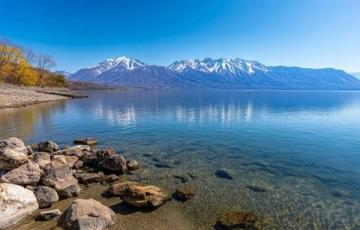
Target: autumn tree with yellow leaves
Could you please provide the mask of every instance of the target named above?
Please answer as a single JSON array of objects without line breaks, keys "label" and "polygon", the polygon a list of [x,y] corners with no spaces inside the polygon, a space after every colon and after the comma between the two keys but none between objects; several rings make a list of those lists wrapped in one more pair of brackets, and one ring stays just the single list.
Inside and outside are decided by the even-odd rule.
[{"label": "autumn tree with yellow leaves", "polygon": [[[32,51],[28,50],[22,48],[5,41],[0,41],[0,82],[18,85],[33,86],[66,86],[66,80],[64,76],[56,74],[50,72],[49,69],[51,67],[55,64],[51,57],[47,55],[40,55],[36,56]],[[37,68],[31,65],[37,62]]]}]

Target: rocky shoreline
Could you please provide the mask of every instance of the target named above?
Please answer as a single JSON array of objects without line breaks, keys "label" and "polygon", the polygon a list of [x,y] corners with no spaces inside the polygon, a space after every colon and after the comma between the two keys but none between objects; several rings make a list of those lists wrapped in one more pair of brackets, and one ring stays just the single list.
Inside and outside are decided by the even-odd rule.
[{"label": "rocky shoreline", "polygon": [[[146,213],[152,213],[172,199],[183,202],[191,199],[196,195],[192,188],[185,185],[178,187],[171,195],[162,188],[153,185],[145,184],[140,181],[131,181],[125,176],[140,168],[139,163],[133,159],[127,161],[112,148],[96,149],[96,139],[92,138],[74,140],[75,146],[60,148],[55,142],[46,141],[33,145],[26,146],[22,140],[13,137],[0,141],[0,229],[15,228],[20,229],[25,222],[30,220],[40,223],[48,221],[59,228],[68,229],[105,229],[114,227],[114,229],[123,229],[121,224],[126,217],[123,210],[119,210],[118,205],[125,204],[129,208],[134,208]],[[214,225],[216,229],[258,229],[256,225],[257,217],[250,213],[242,212],[231,212],[223,214]],[[116,204],[109,206],[103,203],[106,198],[112,200]],[[94,190],[86,189],[92,187],[99,188],[99,194],[94,194]],[[88,193],[86,198],[81,197],[83,192]],[[63,203],[60,209],[56,208],[58,203]],[[191,229],[189,226],[182,229]]]},{"label": "rocky shoreline", "polygon": [[84,97],[69,89],[65,88],[48,88],[32,87],[18,86],[7,84],[0,84],[0,109],[7,108],[17,108],[40,103],[60,100],[64,100],[70,98],[75,98]]}]

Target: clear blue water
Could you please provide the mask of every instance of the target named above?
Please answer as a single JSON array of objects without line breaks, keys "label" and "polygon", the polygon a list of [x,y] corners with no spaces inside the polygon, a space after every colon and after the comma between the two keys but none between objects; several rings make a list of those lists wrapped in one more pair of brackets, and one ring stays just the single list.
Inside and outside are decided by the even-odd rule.
[{"label": "clear blue water", "polygon": [[[360,229],[360,92],[281,91],[96,91],[87,93],[90,97],[86,99],[72,100],[36,105],[18,109],[0,109],[0,138],[15,136],[22,138],[28,143],[34,143],[48,139],[56,140],[60,145],[70,145],[74,139],[81,137],[96,137],[100,142],[101,147],[112,146],[129,158],[136,158],[144,167],[133,178],[160,185],[172,190],[180,183],[171,176],[189,174],[196,176],[187,183],[196,189],[197,195],[191,203],[182,209],[189,219],[193,218],[198,225],[206,228],[212,225],[215,214],[230,210],[245,210],[255,212],[269,227],[287,229]],[[234,178],[230,180],[216,177],[215,171],[222,168],[229,170]],[[172,167],[158,167],[159,162]]]}]

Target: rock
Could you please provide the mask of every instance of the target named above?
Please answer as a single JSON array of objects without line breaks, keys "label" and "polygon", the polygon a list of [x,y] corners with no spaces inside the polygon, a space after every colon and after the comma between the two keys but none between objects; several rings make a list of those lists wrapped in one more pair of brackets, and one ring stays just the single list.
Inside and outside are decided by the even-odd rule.
[{"label": "rock", "polygon": [[139,165],[137,161],[135,160],[129,160],[131,161],[127,161],[126,164],[128,170],[130,171],[134,170],[139,169]]},{"label": "rock", "polygon": [[116,155],[116,151],[112,148],[108,148],[104,149],[99,149],[95,151],[97,152],[95,152],[98,158],[102,160],[103,159],[106,157]]},{"label": "rock", "polygon": [[183,186],[178,188],[177,188],[175,192],[176,198],[180,199],[178,200],[186,201],[194,197],[195,194],[196,193],[191,190],[193,189],[188,186]]},{"label": "rock", "polygon": [[33,192],[18,185],[11,184],[5,183],[1,183],[0,186],[0,229],[3,229],[9,227],[14,224],[15,224],[24,218],[28,216],[33,214],[39,207],[35,196]]},{"label": "rock", "polygon": [[229,171],[231,170],[225,169],[220,169],[216,171],[215,174],[218,178],[227,179],[232,180],[233,178],[233,172]]},{"label": "rock", "polygon": [[246,212],[237,211],[234,211],[223,214],[218,220],[216,225],[220,226],[225,229],[239,229],[237,228],[248,230],[253,230],[257,229],[255,225],[257,218],[254,214]]},{"label": "rock", "polygon": [[40,180],[41,175],[41,171],[38,165],[35,163],[29,161],[29,162],[22,165],[17,168],[11,170],[1,177],[1,181],[8,183],[10,183],[24,186],[29,185],[36,186],[37,184]]},{"label": "rock", "polygon": [[185,182],[189,181],[189,176],[185,175],[173,175],[173,178],[180,181],[182,183],[187,183]]},{"label": "rock", "polygon": [[247,187],[247,188],[254,192],[260,193],[265,192],[266,192],[266,189],[258,186],[250,185],[245,187]]},{"label": "rock", "polygon": [[51,207],[51,205],[59,200],[59,197],[57,193],[53,188],[45,186],[40,186],[35,189],[34,193],[38,202],[40,208],[46,208]]},{"label": "rock", "polygon": [[71,197],[76,196],[80,193],[81,189],[78,183],[77,179],[72,176],[73,177],[70,177],[65,180],[60,181],[55,184],[55,189],[60,197],[63,198],[67,198]]},{"label": "rock", "polygon": [[96,152],[90,151],[91,152],[87,152],[82,156],[81,160],[83,161],[84,165],[91,167],[93,167],[97,165],[100,160],[97,155]]},{"label": "rock", "polygon": [[58,145],[54,142],[50,141],[44,141],[46,142],[42,142],[38,143],[38,147],[39,151],[51,153],[58,151],[59,149]]},{"label": "rock", "polygon": [[53,155],[52,157],[52,161],[59,161],[59,163],[62,163],[66,165],[70,168],[73,168],[75,164],[78,160],[78,157],[76,156],[57,155]]},{"label": "rock", "polygon": [[61,211],[59,209],[55,209],[53,210],[43,211],[39,213],[39,214],[36,219],[42,221],[44,221],[52,219],[61,215]]},{"label": "rock", "polygon": [[106,157],[101,161],[99,162],[97,166],[102,169],[109,172],[118,173],[123,173],[127,172],[127,169],[126,162],[123,156],[119,155],[112,155]]},{"label": "rock", "polygon": [[32,147],[28,145],[27,147],[26,145],[27,151],[28,156],[29,155],[33,155],[34,153]]},{"label": "rock", "polygon": [[0,168],[3,169],[14,169],[28,161],[27,153],[27,149],[24,143],[20,139],[13,137],[12,138],[0,140]]},{"label": "rock", "polygon": [[97,140],[94,138],[87,138],[85,139],[80,139],[74,140],[74,144],[81,145],[93,145],[97,144]]},{"label": "rock", "polygon": [[119,179],[119,177],[117,175],[113,174],[105,176],[105,182],[110,183],[111,183]]},{"label": "rock", "polygon": [[79,181],[80,183],[87,184],[98,182],[101,182],[104,178],[104,174],[101,172],[97,172],[99,173],[79,173],[75,174],[75,176]]},{"label": "rock", "polygon": [[111,209],[97,201],[93,199],[77,199],[72,203],[68,209],[66,209],[59,219],[60,226],[66,229],[77,230],[100,230],[105,229],[109,227],[114,224],[115,218],[115,213]]},{"label": "rock", "polygon": [[134,182],[122,182],[118,183],[112,185],[108,191],[109,194],[113,196],[118,196],[126,203],[132,206],[139,207],[144,207],[155,208],[159,207],[165,203],[170,200],[170,196],[160,188],[155,186],[145,185]]},{"label": "rock", "polygon": [[74,177],[72,172],[70,168],[66,165],[61,163],[55,162],[52,161],[52,163],[47,165],[45,169],[44,170],[44,174],[45,174],[41,180],[43,184],[50,187],[54,187],[58,194],[61,198],[66,198],[79,195],[80,190],[81,190],[77,180]]},{"label": "rock", "polygon": [[50,154],[49,154],[45,152],[39,152],[34,155],[33,161],[39,165],[40,169],[44,169],[45,168],[47,164],[51,163],[51,159]]},{"label": "rock", "polygon": [[74,156],[78,156],[76,157],[81,158],[86,152],[90,151],[90,146],[86,145],[78,145],[71,147],[61,150],[55,152],[54,155],[59,155]]},{"label": "rock", "polygon": [[73,168],[78,169],[84,167],[84,162],[80,160],[79,160],[77,161],[76,161]]}]

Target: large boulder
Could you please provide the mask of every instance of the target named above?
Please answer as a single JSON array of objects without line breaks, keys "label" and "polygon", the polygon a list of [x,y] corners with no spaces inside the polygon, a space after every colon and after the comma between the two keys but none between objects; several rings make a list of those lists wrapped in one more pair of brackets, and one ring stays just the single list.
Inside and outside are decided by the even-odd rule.
[{"label": "large boulder", "polygon": [[39,207],[35,196],[33,192],[21,186],[7,183],[1,183],[0,186],[0,229],[4,229],[11,226],[11,225],[15,224],[24,218],[28,216],[33,214]]},{"label": "large boulder", "polygon": [[51,163],[51,157],[49,153],[43,152],[39,152],[35,154],[33,158],[33,161],[39,165],[40,169],[44,169],[45,168],[47,164]]},{"label": "large boulder", "polygon": [[41,151],[51,153],[58,151],[59,149],[58,145],[54,142],[50,141],[44,141],[46,142],[42,142],[38,143],[38,150]]},{"label": "large boulder", "polygon": [[119,155],[113,155],[105,157],[102,161],[99,162],[97,166],[101,169],[108,172],[118,173],[119,174],[126,173],[127,171],[126,161],[125,160],[123,156]]},{"label": "large boulder", "polygon": [[30,161],[29,162],[22,165],[17,168],[13,169],[2,176],[1,177],[1,181],[4,182],[16,184],[25,186],[27,185],[36,186],[40,180],[41,175],[41,171],[39,165]]},{"label": "large boulder", "polygon": [[72,156],[76,156],[80,158],[87,152],[90,151],[90,146],[86,145],[77,145],[72,147],[71,147],[60,150],[55,152],[54,155],[61,155]]},{"label": "large boulder", "polygon": [[11,169],[16,168],[24,163],[28,161],[27,153],[27,149],[23,141],[18,138],[14,137],[11,137],[11,138],[0,140],[0,169]]},{"label": "large boulder", "polygon": [[160,206],[170,200],[169,195],[165,191],[158,187],[149,185],[144,185],[139,183],[133,182],[119,182],[121,183],[116,183],[112,185],[109,189],[108,193],[113,196],[118,196],[126,203],[132,206],[139,207],[144,207],[155,208]]},{"label": "large boulder", "polygon": [[77,199],[71,204],[69,208],[65,210],[65,211],[62,215],[59,220],[59,225],[65,229],[78,230],[100,230],[105,229],[109,227],[114,224],[115,218],[115,213],[111,209],[97,201],[93,199]]},{"label": "large boulder", "polygon": [[36,188],[34,193],[38,202],[40,208],[46,208],[51,207],[51,205],[59,200],[59,197],[57,193],[53,188],[45,186],[40,186]]},{"label": "large boulder", "polygon": [[44,175],[41,180],[41,182],[45,185],[50,187],[54,187],[60,197],[65,198],[74,196],[78,195],[80,191],[80,187],[76,178],[74,178],[72,170],[66,165],[62,163],[60,163],[56,161],[52,161],[50,165],[49,163],[45,168],[44,171]]}]

